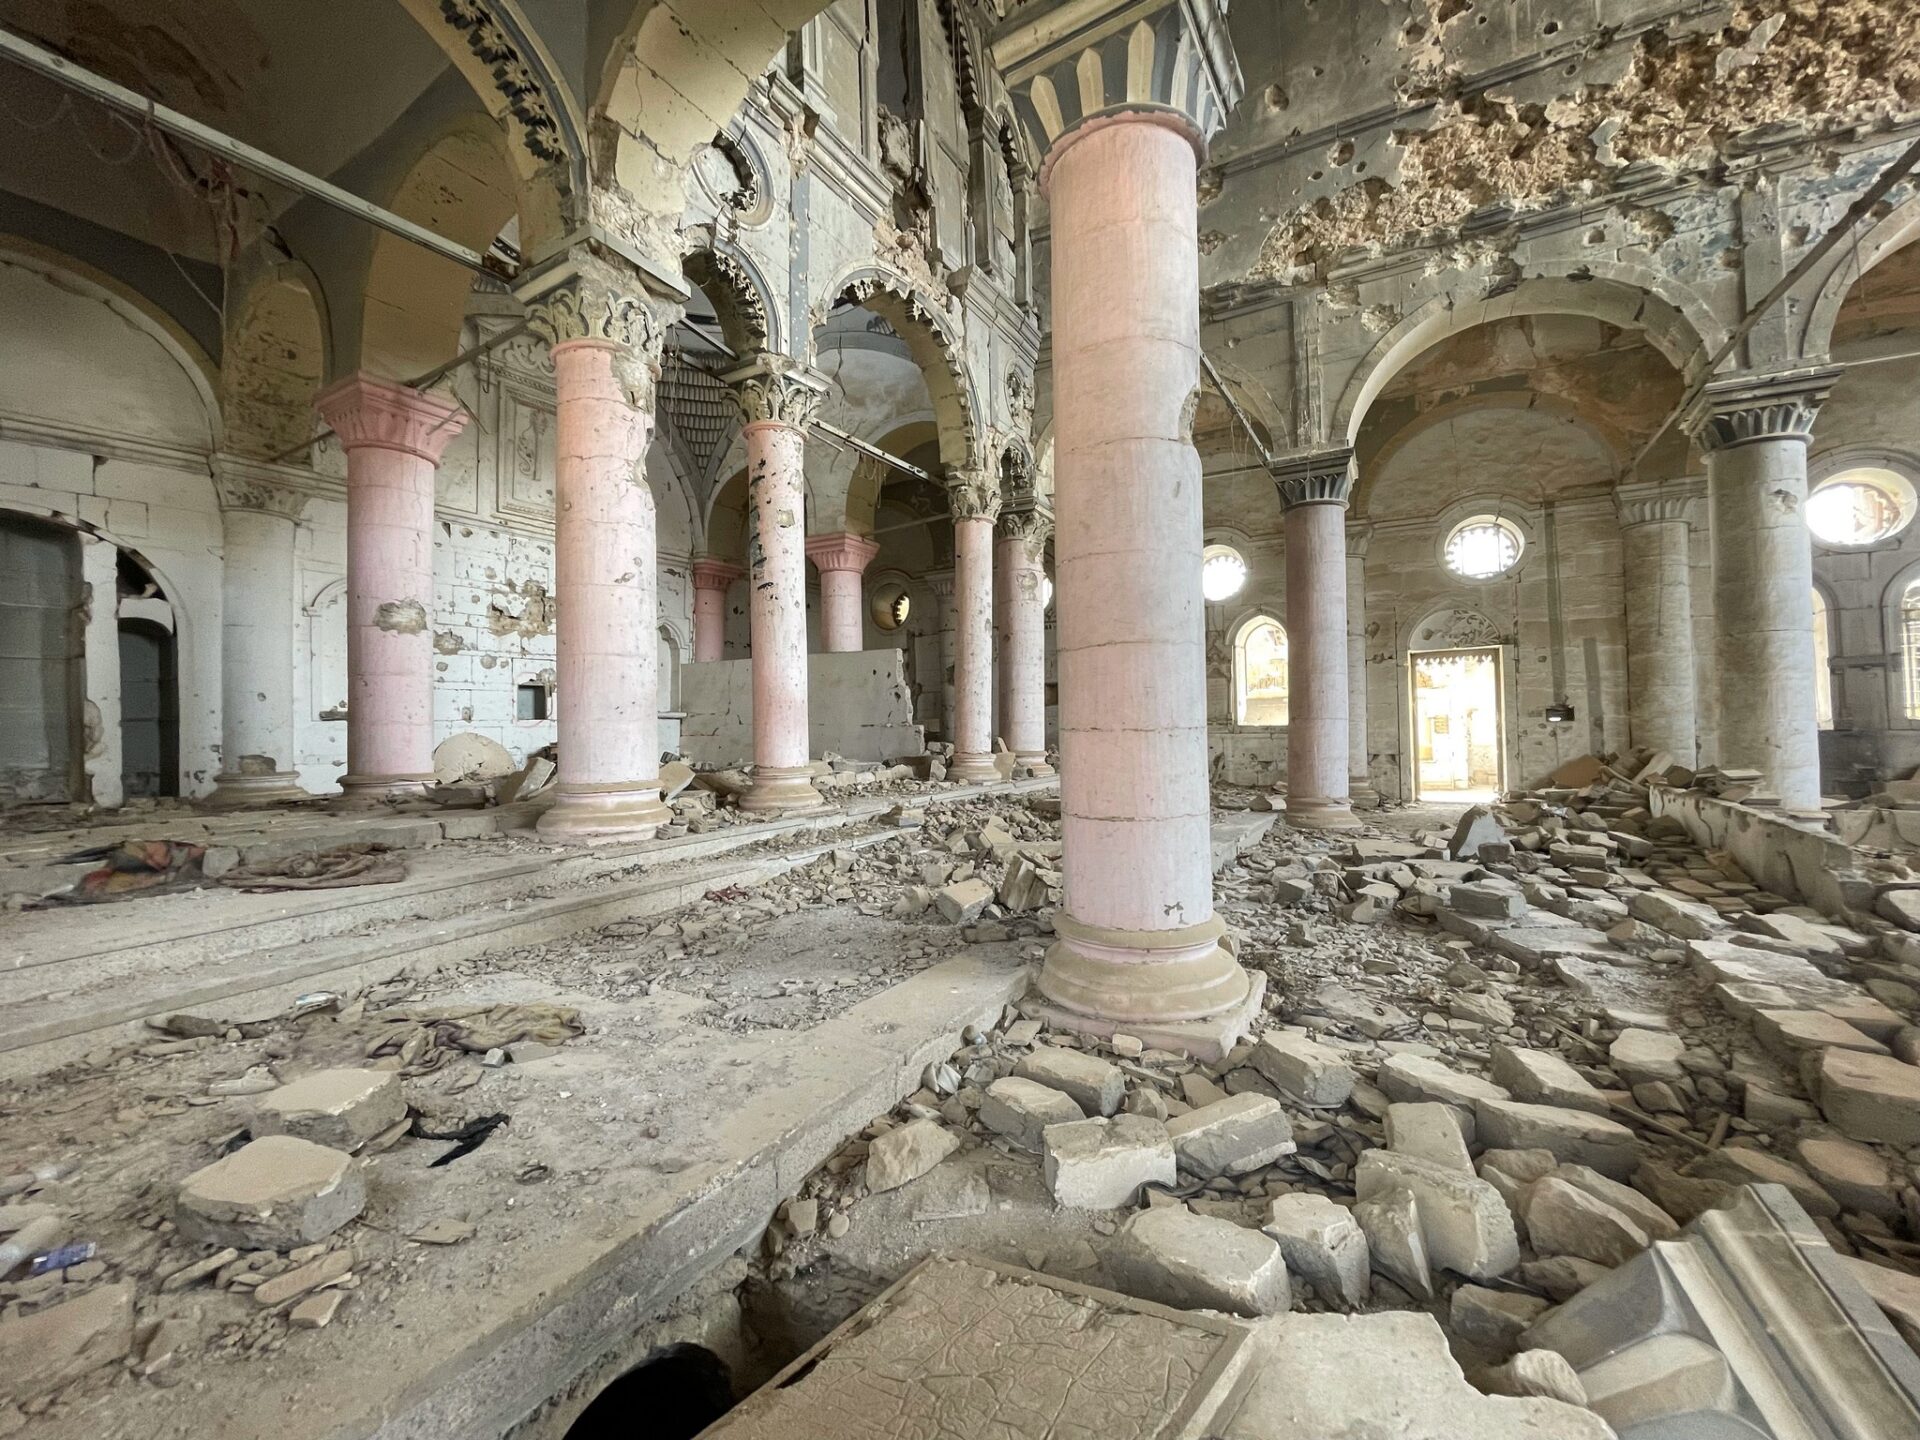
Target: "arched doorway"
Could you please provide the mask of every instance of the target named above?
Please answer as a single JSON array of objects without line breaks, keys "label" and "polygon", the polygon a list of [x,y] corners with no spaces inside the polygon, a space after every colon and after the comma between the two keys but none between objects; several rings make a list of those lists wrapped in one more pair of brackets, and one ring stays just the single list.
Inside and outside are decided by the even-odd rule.
[{"label": "arched doorway", "polygon": [[81,574],[79,539],[72,529],[14,513],[0,512],[0,573],[8,578],[0,593],[0,804],[73,801],[83,795],[84,632],[80,614]]}]

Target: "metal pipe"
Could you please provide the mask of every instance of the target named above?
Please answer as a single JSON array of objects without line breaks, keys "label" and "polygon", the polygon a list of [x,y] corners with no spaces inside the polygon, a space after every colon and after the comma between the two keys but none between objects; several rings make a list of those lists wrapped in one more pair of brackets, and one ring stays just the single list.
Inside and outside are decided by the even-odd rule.
[{"label": "metal pipe", "polygon": [[1268,448],[1261,440],[1251,421],[1237,400],[1230,392],[1205,351],[1201,349],[1199,356],[1201,366],[1206,376],[1228,406],[1244,430],[1265,464],[1271,461],[1272,455]]},{"label": "metal pipe", "polygon": [[824,422],[816,420],[809,424],[810,430],[824,433],[831,441],[883,462],[900,471],[933,483],[941,483],[929,472],[847,432]]},{"label": "metal pipe", "polygon": [[500,271],[488,265],[481,254],[127,88],[5,30],[0,30],[0,55],[99,102],[139,115],[148,123],[224,157],[261,176],[319,200],[470,269],[499,278]]}]

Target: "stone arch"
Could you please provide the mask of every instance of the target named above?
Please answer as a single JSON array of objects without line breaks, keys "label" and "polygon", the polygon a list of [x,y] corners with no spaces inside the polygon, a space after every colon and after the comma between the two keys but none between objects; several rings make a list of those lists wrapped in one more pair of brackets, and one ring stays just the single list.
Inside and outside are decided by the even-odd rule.
[{"label": "stone arch", "polygon": [[[838,521],[831,525],[822,517],[823,533],[842,528],[855,534],[872,535],[883,490],[894,472],[887,463],[855,454],[846,470],[845,484],[836,493],[844,497]],[[904,457],[937,439],[934,427],[928,419],[914,419],[875,438],[873,442],[890,453]],[[839,479],[841,467],[837,463],[831,474],[833,479]]]},{"label": "stone arch", "polygon": [[222,404],[229,450],[249,458],[270,459],[285,456],[312,437],[314,422],[313,400],[329,372],[328,338],[331,333],[323,293],[314,272],[300,262],[288,260],[255,275],[230,313],[234,317],[227,335],[222,370]]},{"label": "stone arch", "polygon": [[[388,379],[406,381],[446,363],[458,352],[474,278],[471,272],[383,230],[374,237],[365,288],[357,367]],[[388,209],[483,253],[510,220],[521,214],[517,187],[496,126],[487,117],[475,115],[459,119],[425,147],[386,200]]]},{"label": "stone arch", "polygon": [[1826,357],[1842,309],[1854,285],[1871,270],[1920,236],[1920,195],[1904,201],[1873,226],[1857,244],[1837,246],[1813,285],[1799,339],[1799,353],[1810,360]]},{"label": "stone arch", "polygon": [[[1285,663],[1290,636],[1282,616],[1269,607],[1256,607],[1243,614],[1228,630],[1228,654],[1230,658],[1230,698],[1233,723],[1240,726],[1284,728],[1290,720],[1290,698]],[[1254,659],[1249,650],[1249,640],[1264,626],[1278,631],[1280,663],[1276,695],[1270,674],[1266,686],[1255,687],[1251,670]]]},{"label": "stone arch", "polygon": [[758,265],[743,249],[716,235],[712,226],[697,226],[687,232],[688,248],[682,258],[683,273],[712,302],[725,345],[743,362],[761,353],[790,354],[785,324],[772,287]]},{"label": "stone arch", "polygon": [[1690,383],[1701,376],[1710,352],[1724,336],[1724,330],[1699,297],[1680,290],[1649,270],[1620,264],[1571,266],[1562,264],[1539,267],[1535,274],[1490,296],[1481,280],[1447,290],[1422,304],[1381,336],[1352,372],[1330,419],[1330,434],[1352,444],[1374,400],[1409,363],[1448,337],[1494,320],[1540,314],[1580,314],[1626,329],[1639,329]]},{"label": "stone arch", "polygon": [[745,559],[749,501],[746,472],[742,467],[726,481],[714,488],[702,519],[703,555],[732,563],[742,563]]},{"label": "stone arch", "polygon": [[1471,597],[1463,595],[1443,595],[1430,604],[1425,611],[1406,624],[1399,639],[1398,653],[1405,655],[1428,651],[1514,645],[1515,637],[1502,634],[1498,626]]}]

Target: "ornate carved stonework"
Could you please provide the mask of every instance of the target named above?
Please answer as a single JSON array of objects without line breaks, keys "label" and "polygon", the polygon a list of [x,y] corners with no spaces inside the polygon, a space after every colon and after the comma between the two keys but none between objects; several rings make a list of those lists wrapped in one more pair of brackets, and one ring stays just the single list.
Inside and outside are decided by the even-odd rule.
[{"label": "ornate carved stonework", "polygon": [[222,512],[250,512],[295,521],[300,519],[311,497],[306,491],[280,484],[261,476],[248,474],[216,457],[214,475]]},{"label": "ornate carved stonework", "polygon": [[1284,509],[1311,504],[1333,504],[1346,507],[1352,488],[1352,449],[1343,448],[1306,455],[1280,458],[1269,462],[1269,469]]},{"label": "ornate carved stonework", "polygon": [[1349,560],[1364,560],[1369,550],[1373,532],[1370,524],[1349,524],[1346,533],[1346,552]]},{"label": "ornate carved stonework", "polygon": [[1736,377],[1711,383],[1705,389],[1686,418],[1687,430],[1706,453],[1764,441],[1808,441],[1819,408],[1826,400],[1841,372],[1830,368],[1759,377]]},{"label": "ornate carved stonework", "polygon": [[1506,643],[1494,623],[1484,615],[1468,609],[1447,609],[1437,611],[1415,628],[1412,641],[1418,649],[1433,650],[1488,648]]},{"label": "ornate carved stonework", "polygon": [[954,520],[984,519],[992,522],[998,515],[1002,499],[997,482],[992,476],[980,472],[960,471],[949,474],[946,483],[951,515]]},{"label": "ornate carved stonework", "polygon": [[726,377],[733,390],[745,424],[776,423],[802,429],[814,419],[829,387],[823,378],[783,356],[763,356],[759,361]]},{"label": "ornate carved stonework", "polygon": [[1003,534],[1022,543],[1029,560],[1036,562],[1040,560],[1053,530],[1053,518],[1052,513],[1036,506],[1029,508],[1010,509],[999,516],[999,528]]},{"label": "ornate carved stonework", "polygon": [[405,451],[437,466],[446,446],[465,427],[467,416],[457,400],[358,373],[339,382],[315,398],[316,408],[348,452],[365,446]]},{"label": "ornate carved stonework", "polygon": [[473,55],[489,67],[494,80],[519,126],[527,151],[543,162],[564,163],[569,156],[559,121],[545,93],[541,78],[484,0],[439,0],[441,13],[449,25],[463,36]]},{"label": "ornate carved stonework", "polygon": [[1016,436],[1031,435],[1035,401],[1032,375],[1023,371],[1015,369],[1009,371],[1006,380],[1006,387],[1010,428]]},{"label": "ornate carved stonework", "polygon": [[639,277],[586,253],[571,256],[563,279],[533,298],[526,297],[530,329],[550,346],[581,339],[605,340],[644,353],[657,362],[663,340],[663,329],[648,305],[647,293]]},{"label": "ornate carved stonework", "polygon": [[686,272],[714,305],[728,344],[745,354],[766,351],[772,342],[770,317],[760,289],[745,266],[735,255],[713,247],[711,234],[702,234],[703,227],[687,233],[689,247],[684,258]]},{"label": "ornate carved stonework", "polygon": [[1688,490],[1655,487],[1650,489],[1616,490],[1615,500],[1620,526],[1624,529],[1650,524],[1687,521],[1693,496]]}]

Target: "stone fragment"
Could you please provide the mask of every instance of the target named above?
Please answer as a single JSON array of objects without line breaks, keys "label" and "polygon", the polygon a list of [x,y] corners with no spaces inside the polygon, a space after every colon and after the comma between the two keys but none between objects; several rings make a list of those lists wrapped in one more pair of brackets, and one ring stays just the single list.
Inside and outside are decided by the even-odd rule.
[{"label": "stone fragment", "polygon": [[1353,1070],[1336,1051],[1303,1037],[1270,1031],[1259,1038],[1248,1061],[1254,1070],[1284,1093],[1313,1108],[1333,1108],[1343,1105],[1351,1094],[1355,1078]]},{"label": "stone fragment", "polygon": [[1088,1116],[1111,1116],[1119,1109],[1125,1097],[1126,1086],[1124,1073],[1111,1063],[1080,1051],[1054,1046],[1036,1048],[1016,1064],[1013,1075],[1067,1094]]},{"label": "stone fragment", "polygon": [[1518,1262],[1518,1241],[1511,1213],[1497,1190],[1483,1180],[1416,1157],[1380,1150],[1364,1151],[1356,1169],[1356,1193],[1363,1202],[1399,1185],[1413,1193],[1430,1263],[1480,1280],[1501,1274]]},{"label": "stone fragment", "polygon": [[1886,1315],[1910,1346],[1920,1347],[1920,1276],[1856,1258],[1841,1256],[1839,1260]]},{"label": "stone fragment", "polygon": [[364,1178],[357,1163],[347,1154],[287,1134],[262,1137],[186,1178],[176,1200],[175,1219],[182,1234],[200,1243],[232,1246],[245,1250],[288,1250],[326,1238],[362,1213],[366,1202]]},{"label": "stone fragment", "polygon": [[1530,1287],[1544,1292],[1557,1303],[1563,1303],[1597,1280],[1611,1273],[1611,1268],[1572,1256],[1551,1256],[1523,1263],[1517,1272],[1521,1281]]},{"label": "stone fragment", "polygon": [[1618,1351],[1581,1372],[1590,1408],[1621,1433],[1631,1433],[1635,1426],[1664,1417],[1730,1408],[1734,1393],[1733,1377],[1725,1357],[1714,1347],[1684,1332],[1659,1334]]},{"label": "stone fragment", "polygon": [[1517,1100],[1605,1114],[1608,1108],[1605,1097],[1560,1056],[1544,1051],[1526,1049],[1495,1042],[1490,1049],[1492,1080],[1507,1090]]},{"label": "stone fragment", "polygon": [[1109,1119],[1090,1119],[1047,1127],[1043,1137],[1043,1174],[1056,1203],[1096,1211],[1134,1204],[1141,1186],[1150,1183],[1172,1186],[1177,1178],[1174,1148],[1164,1125],[1147,1117],[1122,1114]]},{"label": "stone fragment", "polygon": [[1751,1018],[1757,1037],[1765,1048],[1789,1065],[1797,1065],[1802,1054],[1829,1046],[1872,1054],[1887,1054],[1886,1047],[1842,1019],[1823,1010],[1796,1010],[1760,1009]]},{"label": "stone fragment", "polygon": [[1470,1284],[1458,1286],[1451,1297],[1448,1326],[1455,1338],[1501,1353],[1511,1352],[1518,1338],[1549,1306],[1549,1302],[1539,1297],[1508,1291],[1501,1291]]},{"label": "stone fragment", "polygon": [[91,1290],[77,1298],[25,1315],[17,1315],[0,1322],[0,1398],[26,1402],[57,1390],[100,1367],[118,1361],[128,1354],[133,1340],[135,1287],[128,1282]]},{"label": "stone fragment", "polygon": [[950,884],[938,890],[934,897],[935,907],[942,918],[955,925],[969,924],[978,919],[988,903],[994,899],[994,890],[983,880],[976,877]]},{"label": "stone fragment", "polygon": [[1820,1058],[1816,1072],[1818,1101],[1826,1119],[1855,1140],[1883,1143],[1905,1148],[1920,1144],[1920,1066],[1903,1063],[1900,1059],[1829,1048]]},{"label": "stone fragment", "polygon": [[1833,1136],[1818,1136],[1800,1140],[1796,1150],[1810,1177],[1845,1210],[1859,1211],[1889,1219],[1899,1216],[1902,1208],[1891,1168],[1878,1152],[1854,1141]]},{"label": "stone fragment", "polygon": [[1438,1102],[1400,1102],[1389,1105],[1385,1119],[1385,1135],[1388,1148],[1398,1153],[1413,1155],[1469,1174],[1473,1173],[1473,1165],[1455,1108]]},{"label": "stone fragment", "polygon": [[1456,913],[1473,917],[1498,920],[1516,920],[1526,916],[1529,907],[1523,895],[1513,887],[1487,882],[1474,882],[1453,885],[1448,894],[1448,904]]},{"label": "stone fragment", "polygon": [[817,1198],[795,1199],[788,1200],[784,1214],[785,1223],[795,1238],[805,1238],[817,1232],[819,1221],[819,1202]]},{"label": "stone fragment", "polygon": [[1173,1142],[1179,1170],[1204,1179],[1252,1172],[1295,1150],[1291,1122],[1280,1102],[1254,1093],[1243,1093],[1192,1111],[1167,1123],[1167,1131]]},{"label": "stone fragment", "polygon": [[1652,1200],[1630,1186],[1611,1180],[1588,1167],[1576,1164],[1559,1166],[1553,1173],[1555,1177],[1598,1199],[1624,1214],[1653,1240],[1671,1239],[1678,1235],[1680,1227],[1670,1215]]},{"label": "stone fragment", "polygon": [[1491,1082],[1456,1072],[1438,1060],[1416,1054],[1395,1054],[1380,1065],[1376,1084],[1392,1101],[1407,1102],[1438,1101],[1459,1107],[1471,1114],[1481,1099],[1510,1099],[1505,1088]]},{"label": "stone fragment", "polygon": [[1683,1226],[1707,1211],[1724,1204],[1738,1193],[1734,1187],[1720,1181],[1682,1175],[1678,1170],[1657,1161],[1648,1160],[1637,1167],[1632,1176],[1633,1185]]},{"label": "stone fragment", "polygon": [[295,1305],[289,1313],[289,1321],[295,1328],[322,1329],[332,1321],[347,1298],[346,1292],[336,1289],[313,1295]]},{"label": "stone fragment", "polygon": [[1554,1175],[1535,1183],[1527,1194],[1524,1213],[1533,1250],[1543,1255],[1570,1255],[1609,1267],[1620,1265],[1647,1247],[1651,1237],[1623,1212]]},{"label": "stone fragment", "polygon": [[1268,1236],[1225,1220],[1195,1214],[1181,1205],[1140,1210],[1124,1223],[1107,1249],[1106,1263],[1122,1287],[1132,1294],[1183,1309],[1214,1309],[1251,1318],[1287,1311],[1290,1303],[1289,1278],[1279,1245]]},{"label": "stone fragment", "polygon": [[1551,1350],[1533,1350],[1520,1352],[1505,1364],[1487,1369],[1479,1375],[1481,1387],[1489,1394],[1519,1398],[1534,1397],[1554,1399],[1570,1405],[1585,1406],[1587,1402],[1586,1390],[1574,1368],[1564,1357]]},{"label": "stone fragment", "polygon": [[353,1251],[346,1249],[326,1253],[307,1263],[264,1282],[254,1289],[254,1299],[258,1305],[265,1307],[281,1304],[341,1279],[351,1272],[355,1262]]},{"label": "stone fragment", "polygon": [[1677,1035],[1649,1030],[1629,1029],[1622,1032],[1609,1049],[1610,1066],[1629,1085],[1652,1081],[1668,1081],[1680,1079],[1684,1072],[1679,1060],[1685,1048],[1684,1041]]},{"label": "stone fragment", "polygon": [[884,1133],[871,1142],[866,1164],[866,1185],[873,1194],[890,1191],[917,1179],[960,1148],[960,1139],[934,1120],[918,1119]]},{"label": "stone fragment", "polygon": [[1875,900],[1874,909],[1879,916],[1909,931],[1920,931],[1920,888],[1891,888],[1882,892]]},{"label": "stone fragment", "polygon": [[171,1293],[185,1288],[215,1273],[239,1258],[239,1251],[231,1247],[226,1247],[203,1259],[181,1267],[167,1275],[161,1282],[160,1289],[162,1293]]},{"label": "stone fragment", "polygon": [[1662,891],[1644,890],[1636,893],[1627,903],[1632,918],[1653,925],[1680,940],[1708,940],[1723,927],[1713,909],[1687,901]]},{"label": "stone fragment", "polygon": [[1047,1126],[1085,1119],[1085,1113],[1072,1097],[1062,1091],[1016,1075],[996,1080],[988,1086],[978,1112],[982,1124],[1020,1148],[1036,1152],[1040,1151],[1042,1135]]},{"label": "stone fragment", "polygon": [[1291,1193],[1271,1199],[1263,1231],[1278,1244],[1289,1272],[1307,1282],[1325,1303],[1352,1309],[1363,1305],[1370,1295],[1370,1256],[1367,1238],[1354,1213],[1319,1194]]},{"label": "stone fragment", "polygon": [[1415,1197],[1407,1187],[1396,1184],[1377,1191],[1372,1199],[1356,1203],[1353,1214],[1368,1242],[1371,1269],[1389,1278],[1415,1300],[1431,1299],[1434,1294],[1430,1268]]},{"label": "stone fragment", "polygon": [[1508,843],[1507,830],[1493,817],[1491,806],[1475,805],[1464,811],[1456,825],[1448,847],[1448,854],[1456,861],[1472,861],[1478,859],[1482,845]]},{"label": "stone fragment", "polygon": [[256,1103],[251,1129],[255,1137],[287,1134],[338,1150],[353,1151],[407,1117],[407,1106],[398,1072],[332,1068],[302,1076],[263,1096]]},{"label": "stone fragment", "polygon": [[1741,1144],[1726,1146],[1691,1161],[1683,1168],[1687,1175],[1735,1186],[1751,1184],[1777,1184],[1786,1188],[1811,1217],[1832,1219],[1838,1216],[1840,1208],[1833,1198],[1801,1168],[1793,1163],[1748,1145]]},{"label": "stone fragment", "polygon": [[1488,1148],[1549,1150],[1564,1163],[1585,1165],[1612,1179],[1625,1180],[1638,1164],[1639,1145],[1630,1129],[1608,1118],[1562,1107],[1528,1104],[1515,1101],[1483,1100],[1476,1110],[1478,1140]]}]

